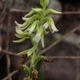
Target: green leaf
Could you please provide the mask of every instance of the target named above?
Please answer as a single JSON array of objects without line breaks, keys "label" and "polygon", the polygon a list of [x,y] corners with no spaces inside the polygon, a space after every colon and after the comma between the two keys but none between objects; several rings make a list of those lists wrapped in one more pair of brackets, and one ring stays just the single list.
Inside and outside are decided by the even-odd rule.
[{"label": "green leaf", "polygon": [[37,24],[38,24],[39,21],[37,20],[33,22],[32,24],[27,30],[31,35],[32,31],[33,33],[35,29]]},{"label": "green leaf", "polygon": [[43,10],[40,8],[33,8],[31,9],[35,11],[33,12],[41,12]]},{"label": "green leaf", "polygon": [[24,41],[25,39],[26,41],[26,37],[24,37],[18,40],[15,40],[12,42],[16,43],[20,43]]},{"label": "green leaf", "polygon": [[25,50],[23,51],[18,53],[17,55],[20,55],[27,54],[27,51],[29,50]]},{"label": "green leaf", "polygon": [[58,30],[55,25],[53,19],[50,17],[45,17],[45,20],[48,21],[50,31],[53,33],[58,31]]},{"label": "green leaf", "polygon": [[30,69],[27,65],[23,64],[22,67],[23,65],[23,69],[29,77],[30,74]]},{"label": "green leaf", "polygon": [[58,14],[62,14],[62,12],[51,9],[47,9],[46,11],[46,15],[49,14],[53,14],[57,15]]},{"label": "green leaf", "polygon": [[43,8],[46,8],[48,6],[49,2],[49,0],[40,0],[40,3]]},{"label": "green leaf", "polygon": [[19,36],[20,35],[24,37],[25,35],[29,35],[28,32],[25,32],[20,29],[21,28],[16,27],[16,32]]},{"label": "green leaf", "polygon": [[41,42],[43,49],[44,47],[44,34],[42,34],[41,37]]},{"label": "green leaf", "polygon": [[17,34],[16,34],[14,35],[18,38],[23,38],[25,36]]},{"label": "green leaf", "polygon": [[37,48],[36,46],[33,47],[27,50],[27,55],[28,57],[32,55],[34,52],[35,54],[35,52]]},{"label": "green leaf", "polygon": [[41,28],[37,27],[37,32],[34,38],[33,37],[33,41],[38,42],[40,41],[41,37],[42,33],[43,35],[43,30],[44,30],[42,26],[39,27]]},{"label": "green leaf", "polygon": [[34,10],[31,10],[29,13],[24,16],[24,17],[28,17],[35,13]]},{"label": "green leaf", "polygon": [[22,17],[22,20],[27,21],[31,19],[31,17],[28,18]]},{"label": "green leaf", "polygon": [[53,33],[58,31],[58,29],[56,27],[52,18],[49,18],[49,22],[52,32]]},{"label": "green leaf", "polygon": [[34,65],[35,65],[42,59],[40,55],[39,55],[35,57]]}]

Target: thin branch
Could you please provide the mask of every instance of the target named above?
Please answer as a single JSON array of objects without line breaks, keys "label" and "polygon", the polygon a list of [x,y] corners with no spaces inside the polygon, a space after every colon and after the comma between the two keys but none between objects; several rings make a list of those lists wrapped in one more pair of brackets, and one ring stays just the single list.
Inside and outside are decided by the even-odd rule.
[{"label": "thin branch", "polygon": [[54,60],[55,59],[69,59],[78,60],[76,59],[80,60],[80,56],[45,56]]},{"label": "thin branch", "polygon": [[65,38],[80,28],[80,25],[74,28],[74,29],[67,33],[61,38],[55,42],[51,44],[51,45],[44,49],[40,52],[39,53],[40,55],[43,54],[49,50],[60,42]]},{"label": "thin branch", "polygon": [[[62,12],[62,14],[54,14],[57,15],[69,15],[76,14],[74,15],[80,14],[80,11],[64,11],[66,12]],[[23,13],[21,12],[26,13],[27,13],[31,10],[23,10],[19,9],[21,10],[17,9],[12,9],[14,8],[10,9],[10,12],[16,12]]]},{"label": "thin branch", "polygon": [[[7,33],[7,37],[6,46],[6,50],[9,50],[9,41],[10,37],[9,36],[10,28],[11,16],[12,15],[9,15],[8,20],[8,24]],[[8,76],[10,73],[10,61],[11,63],[9,55],[7,54],[6,53],[7,65],[7,72]],[[9,80],[12,80],[12,77],[9,77]]]},{"label": "thin branch", "polygon": [[18,72],[18,70],[16,70],[11,73],[6,77],[1,80],[7,80]]},{"label": "thin branch", "polygon": [[76,14],[74,15],[80,14],[80,11],[76,11],[72,12],[74,11],[70,12],[69,11],[65,12],[62,12],[62,15],[71,15]]},{"label": "thin branch", "polygon": [[11,55],[19,57],[21,56],[17,55],[17,53],[12,52],[5,50],[0,51],[3,52],[5,54]]},{"label": "thin branch", "polygon": [[[0,53],[2,49],[2,39],[1,32],[0,33]],[[0,29],[1,30],[2,26],[1,24]]]},{"label": "thin branch", "polygon": [[43,61],[44,68],[46,71],[49,76],[48,68],[45,62]]},{"label": "thin branch", "polygon": [[14,13],[14,12],[21,13],[28,13],[29,11],[30,10],[26,10],[16,9],[13,8],[9,10],[11,11],[9,12]]}]

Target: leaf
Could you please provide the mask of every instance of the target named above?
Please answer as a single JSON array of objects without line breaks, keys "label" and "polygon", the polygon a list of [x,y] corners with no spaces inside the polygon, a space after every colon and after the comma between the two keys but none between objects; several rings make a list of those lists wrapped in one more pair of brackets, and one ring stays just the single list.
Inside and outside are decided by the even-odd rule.
[{"label": "leaf", "polygon": [[34,52],[35,54],[36,49],[37,49],[35,45],[33,48],[32,46],[32,48],[27,50],[27,55],[28,57],[32,55]]},{"label": "leaf", "polygon": [[23,69],[29,77],[30,74],[30,69],[27,65],[23,64],[22,67],[23,65]]},{"label": "leaf", "polygon": [[14,35],[18,38],[23,38],[25,36],[17,34],[16,34]]},{"label": "leaf", "polygon": [[26,26],[27,22],[22,23],[24,24],[19,24],[16,20],[15,23],[15,24],[21,28],[22,27]]},{"label": "leaf", "polygon": [[49,23],[52,30],[52,33],[59,31],[58,30],[56,27],[52,18],[49,18]]},{"label": "leaf", "polygon": [[24,41],[25,39],[26,41],[26,37],[24,37],[18,40],[15,40],[12,42],[16,43],[20,43]]},{"label": "leaf", "polygon": [[23,51],[18,53],[17,55],[20,55],[27,54],[27,50],[25,50]]},{"label": "leaf", "polygon": [[50,17],[45,17],[45,20],[48,21],[50,31],[53,33],[58,31],[58,30],[55,25],[53,19]]},{"label": "leaf", "polygon": [[41,12],[43,10],[40,8],[33,8],[31,9],[35,11],[33,12]]},{"label": "leaf", "polygon": [[29,34],[26,30],[26,32],[21,30],[20,28],[16,27],[16,32],[17,34],[22,36],[29,37]]},{"label": "leaf", "polygon": [[49,0],[40,0],[40,5],[44,8],[46,8],[48,6],[49,2]]},{"label": "leaf", "polygon": [[43,49],[44,47],[44,34],[42,34],[41,37],[41,42]]},{"label": "leaf", "polygon": [[55,15],[59,14],[62,14],[62,12],[51,9],[47,9],[46,11],[46,15],[49,14],[57,14]]},{"label": "leaf", "polygon": [[46,23],[43,24],[43,26],[46,30],[47,29],[49,25],[47,21]]},{"label": "leaf", "polygon": [[32,24],[27,30],[30,34],[35,31],[33,30],[35,29],[37,24],[38,24],[39,21],[37,20],[33,22]]},{"label": "leaf", "polygon": [[34,10],[31,10],[29,13],[24,16],[24,17],[28,17],[35,13]]},{"label": "leaf", "polygon": [[41,38],[41,34],[43,34],[43,30],[44,30],[42,26],[39,27],[41,28],[37,27],[37,32],[34,38],[33,37],[33,41],[37,42],[38,43],[39,42]]},{"label": "leaf", "polygon": [[22,20],[26,21],[30,20],[31,17],[29,18],[22,17]]},{"label": "leaf", "polygon": [[35,59],[34,64],[35,65],[42,59],[40,55],[37,55]]},{"label": "leaf", "polygon": [[[36,19],[39,17],[36,15],[32,15],[34,16],[30,17],[30,19],[26,21],[25,20],[26,25],[22,27],[20,27],[21,30],[25,30],[26,29],[31,25],[32,25],[32,24],[35,20]],[[25,18],[24,16],[23,18]]]}]

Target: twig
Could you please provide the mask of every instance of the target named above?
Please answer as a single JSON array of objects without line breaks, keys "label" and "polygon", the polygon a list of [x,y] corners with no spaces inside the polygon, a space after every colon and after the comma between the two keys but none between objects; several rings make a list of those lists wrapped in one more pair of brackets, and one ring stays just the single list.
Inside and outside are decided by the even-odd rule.
[{"label": "twig", "polygon": [[5,54],[11,55],[19,57],[21,56],[17,55],[17,53],[12,52],[5,50],[0,51],[3,52]]},{"label": "twig", "polygon": [[46,63],[43,61],[44,68],[46,71],[49,76],[49,74],[48,69]]},{"label": "twig", "polygon": [[19,71],[17,70],[16,70],[11,73],[6,77],[1,80],[7,80]]},{"label": "twig", "polygon": [[[80,11],[71,11],[73,12],[69,11],[64,11],[66,12],[62,12],[62,14],[54,14],[57,15],[69,15],[76,14],[74,15],[80,14]],[[12,9],[14,8],[10,9],[10,12],[16,12],[23,13],[21,12],[26,13],[30,12],[28,11],[30,10],[23,10],[19,9],[21,10],[17,9]]]},{"label": "twig", "polygon": [[75,15],[80,14],[80,11],[76,11],[72,12],[74,11],[70,12],[68,11],[66,12],[62,12],[62,15],[70,15],[77,14]]},{"label": "twig", "polygon": [[80,25],[74,28],[74,29],[67,33],[61,38],[55,42],[51,44],[51,45],[44,49],[40,52],[39,53],[39,54],[43,54],[49,50],[60,42],[65,38],[80,28]]},{"label": "twig", "polygon": [[[6,48],[6,50],[9,50],[9,37],[10,25],[11,19],[11,15],[9,15],[8,22],[7,35]],[[6,54],[7,64],[7,73],[9,76],[10,73],[10,58],[8,54]],[[9,80],[13,80],[11,79],[13,78],[9,77]]]},{"label": "twig", "polygon": [[12,5],[12,7],[14,7],[16,2],[16,0],[13,0]]},{"label": "twig", "polygon": [[[2,39],[1,32],[0,33],[0,53],[2,49]],[[0,29],[1,30],[2,26],[1,24]]]},{"label": "twig", "polygon": [[[0,53],[1,57],[0,55],[0,60],[3,56],[3,55],[2,53],[1,55],[2,48],[2,40],[1,31],[0,33]],[[1,30],[2,26],[2,24],[0,27]]]},{"label": "twig", "polygon": [[[80,60],[80,55],[79,57],[77,56],[46,56],[54,60],[55,59],[71,59],[78,60],[76,59]],[[53,60],[53,62],[54,62],[54,61]]]},{"label": "twig", "polygon": [[21,13],[28,13],[29,11],[30,10],[26,10],[16,9],[11,8],[13,9],[10,9],[11,14],[12,13],[14,12]]}]

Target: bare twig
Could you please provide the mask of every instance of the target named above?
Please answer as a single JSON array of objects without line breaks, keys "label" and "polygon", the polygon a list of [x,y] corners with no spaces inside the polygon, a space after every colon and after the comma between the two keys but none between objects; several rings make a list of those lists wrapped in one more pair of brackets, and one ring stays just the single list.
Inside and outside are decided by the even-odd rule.
[{"label": "bare twig", "polygon": [[[1,32],[0,33],[0,53],[2,49],[2,39]],[[2,26],[1,24],[0,29],[1,30]]]},{"label": "bare twig", "polygon": [[[77,56],[46,56],[54,60],[55,59],[69,59],[78,60],[76,59],[80,60],[80,55],[79,57]],[[53,62],[54,62],[54,61],[53,60]]]},{"label": "bare twig", "polygon": [[[62,12],[62,14],[54,14],[57,15],[69,15],[76,14],[74,15],[80,14],[80,11],[71,11],[73,12],[69,11],[64,11],[66,12]],[[10,9],[10,12],[16,12],[23,13],[21,12],[26,13],[30,12],[28,11],[30,10],[23,10],[19,9],[21,10],[17,9],[12,9],[14,8]]]},{"label": "bare twig", "polygon": [[20,13],[28,13],[29,11],[30,10],[26,10],[16,9],[11,8],[10,11],[11,13],[15,12]]},{"label": "bare twig", "polygon": [[39,53],[39,54],[43,54],[49,50],[60,42],[65,38],[80,28],[80,25],[76,27],[72,30],[67,33],[61,38],[55,42],[51,44],[51,45],[44,49],[40,52]]},{"label": "bare twig", "polygon": [[13,0],[12,5],[13,8],[15,5],[16,0]]},{"label": "bare twig", "polygon": [[17,55],[17,53],[12,52],[5,50],[0,51],[3,52],[5,54],[11,55],[19,57],[19,55]]},{"label": "bare twig", "polygon": [[11,73],[6,77],[1,80],[7,80],[18,72],[18,70],[16,70]]},{"label": "bare twig", "polygon": [[44,68],[46,71],[49,76],[49,74],[48,69],[46,63],[43,61]]},{"label": "bare twig", "polygon": [[[3,54],[1,54],[2,48],[2,40],[1,31],[0,33],[0,60],[3,56]],[[1,30],[2,26],[2,24],[0,27]]]},{"label": "bare twig", "polygon": [[[9,48],[9,33],[10,29],[9,31],[10,27],[11,17],[11,15],[9,15],[8,22],[7,35],[6,48],[7,51]],[[10,73],[10,58],[8,54],[6,54],[7,64],[7,73],[9,76]],[[9,77],[9,80],[13,80],[11,79],[13,78]]]},{"label": "bare twig", "polygon": [[62,12],[62,15],[68,15],[77,14],[75,15],[80,14],[80,11],[76,11],[72,12],[74,11],[70,12],[68,11],[66,12]]}]

